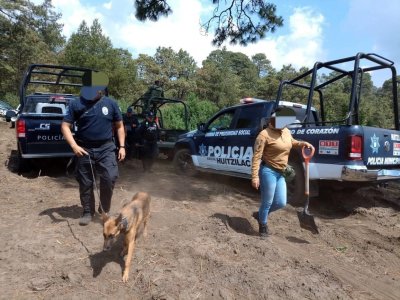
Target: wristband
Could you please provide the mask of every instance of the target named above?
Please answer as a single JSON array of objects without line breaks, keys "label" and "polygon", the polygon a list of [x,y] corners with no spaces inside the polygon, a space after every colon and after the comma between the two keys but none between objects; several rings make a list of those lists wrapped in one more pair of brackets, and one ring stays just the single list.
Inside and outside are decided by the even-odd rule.
[{"label": "wristband", "polygon": [[125,146],[119,146],[119,148],[125,148]]}]

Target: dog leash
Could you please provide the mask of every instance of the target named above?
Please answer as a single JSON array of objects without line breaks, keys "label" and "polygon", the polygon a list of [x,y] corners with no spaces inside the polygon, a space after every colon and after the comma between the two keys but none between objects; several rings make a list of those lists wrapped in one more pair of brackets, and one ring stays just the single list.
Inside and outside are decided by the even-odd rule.
[{"label": "dog leash", "polygon": [[93,166],[91,159],[90,154],[88,154],[90,166],[91,167],[91,171],[93,179],[93,183],[99,200],[99,205],[103,213],[106,213],[102,205],[99,191],[97,185],[95,176]]}]

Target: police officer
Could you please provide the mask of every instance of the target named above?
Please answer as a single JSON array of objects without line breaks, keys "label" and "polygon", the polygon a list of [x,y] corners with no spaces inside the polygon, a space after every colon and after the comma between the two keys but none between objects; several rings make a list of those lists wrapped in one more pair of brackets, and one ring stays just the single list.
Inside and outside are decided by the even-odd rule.
[{"label": "police officer", "polygon": [[[108,78],[104,73],[92,71],[85,73],[83,80],[84,85],[81,89],[81,95],[79,99],[71,101],[65,117],[62,123],[62,132],[65,139],[71,147],[76,156],[76,178],[79,184],[80,199],[83,210],[83,214],[79,221],[79,225],[88,225],[92,219],[95,212],[94,185],[96,170],[100,178],[100,195],[99,212],[109,213],[114,185],[118,175],[118,169],[115,152],[116,146],[113,140],[113,130],[115,128],[120,147],[118,151],[118,161],[125,159],[125,134],[122,119],[122,115],[115,101],[105,96],[106,87],[108,83]],[[74,137],[72,134],[71,128],[74,123],[78,126]]]},{"label": "police officer", "polygon": [[164,98],[163,82],[159,80],[156,80],[153,85],[149,86],[148,90],[147,91],[142,97],[143,97],[145,102],[143,108],[144,111],[148,111],[150,109],[150,105],[151,99],[156,98]]},{"label": "police officer", "polygon": [[123,122],[125,127],[126,135],[127,154],[127,158],[137,157],[137,149],[136,144],[140,142],[138,138],[138,133],[137,133],[139,125],[139,121],[136,114],[133,113],[133,111],[132,107],[127,108],[127,113],[123,115]]},{"label": "police officer", "polygon": [[157,157],[159,152],[157,142],[159,138],[159,129],[157,124],[154,119],[154,113],[151,111],[145,113],[146,119],[141,123],[139,128],[139,132],[142,142],[142,153],[141,157],[144,171],[147,172],[152,172],[152,166],[156,157]]}]

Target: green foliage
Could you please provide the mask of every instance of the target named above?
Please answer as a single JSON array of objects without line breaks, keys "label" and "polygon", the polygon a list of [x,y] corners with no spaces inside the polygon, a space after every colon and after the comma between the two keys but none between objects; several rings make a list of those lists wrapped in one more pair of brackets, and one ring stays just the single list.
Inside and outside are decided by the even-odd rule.
[{"label": "green foliage", "polygon": [[271,3],[267,3],[262,0],[252,0],[248,1],[242,0],[235,0],[227,1],[213,0],[213,3],[216,7],[211,18],[206,22],[202,26],[207,33],[211,28],[215,28],[214,34],[214,38],[212,42],[214,45],[221,46],[227,39],[232,44],[240,44],[245,46],[250,43],[254,43],[265,37],[266,33],[273,32],[279,27],[283,25],[283,18],[276,15],[276,6]]},{"label": "green foliage", "polygon": [[161,80],[164,84],[163,89],[164,87],[165,96],[171,98],[176,98],[181,99],[185,98],[188,93],[194,89],[195,83],[192,79],[197,69],[195,60],[185,51],[181,49],[176,53],[172,48],[159,47],[153,57],[146,55],[140,55],[135,61],[137,65],[137,74],[140,84],[141,95],[143,95],[147,89],[155,80]]},{"label": "green foliage", "polygon": [[103,34],[101,26],[96,18],[89,29],[85,21],[81,23],[77,32],[72,34],[66,45],[62,61],[63,64],[70,65],[74,65],[92,68],[103,71],[109,76],[109,92],[117,99],[125,97],[126,101],[133,100],[134,96],[131,96],[131,89],[136,77],[136,65],[130,54],[127,50],[113,48],[110,39]]},{"label": "green foliage", "polygon": [[51,0],[44,0],[42,4],[37,6],[33,6],[32,11],[35,16],[34,19],[34,23],[38,33],[51,52],[57,52],[64,46],[65,42],[65,38],[61,34],[62,29],[63,25],[58,23],[62,16],[59,12],[58,14],[53,11],[54,7],[52,5]]},{"label": "green foliage", "polygon": [[228,51],[225,49],[212,51],[203,63],[203,68],[197,74],[196,78],[197,92],[200,97],[214,102],[218,107],[222,107],[238,103],[238,99],[248,96],[254,95],[258,79],[259,79],[257,66],[244,54],[242,53]]},{"label": "green foliage", "polygon": [[[189,130],[197,129],[197,124],[204,122],[215,113],[218,111],[218,107],[210,101],[204,100],[200,100],[195,94],[190,94],[185,102],[188,107],[189,111],[189,120],[188,124]],[[175,104],[168,104],[162,108],[162,114],[164,123],[164,127],[170,129],[185,129],[185,118],[184,109],[183,105],[177,103]]]},{"label": "green foliage", "polygon": [[273,76],[276,72],[274,68],[272,67],[271,62],[266,56],[264,53],[258,53],[251,57],[253,64],[256,66],[258,77],[261,78],[268,76]]},{"label": "green foliage", "polygon": [[136,12],[135,17],[139,20],[144,22],[147,18],[148,19],[152,21],[156,21],[158,20],[160,16],[168,16],[171,12],[172,14],[172,10],[165,0],[135,0],[135,4]]},{"label": "green foliage", "polygon": [[[200,68],[185,50],[176,51],[171,48],[159,47],[153,56],[141,54],[134,60],[128,50],[113,47],[110,39],[105,36],[98,20],[94,20],[90,26],[83,21],[76,32],[72,34],[66,43],[61,33],[63,25],[59,23],[61,15],[54,12],[50,0],[44,0],[40,6],[26,0],[10,1],[0,0],[0,96],[15,106],[18,104],[17,94],[23,73],[30,63],[52,63],[94,68],[106,72],[110,79],[109,89],[110,95],[116,99],[123,111],[142,95],[156,79],[164,82],[165,97],[185,100],[190,110],[190,129],[195,129],[197,124],[204,121],[219,109],[237,103],[242,97],[253,97],[271,100],[276,99],[280,81],[293,79],[308,69],[304,68],[297,70],[291,65],[284,66],[279,70],[274,69],[266,54],[258,53],[250,58],[242,53],[228,51],[224,48],[211,52]],[[391,81],[386,81],[381,88],[374,87],[370,74],[364,74],[363,85],[357,88],[357,95],[360,94],[358,114],[352,117],[359,119],[360,124],[390,128],[394,127],[392,90]],[[350,101],[351,81],[348,77],[324,88],[326,120],[336,121],[346,118]],[[166,1],[154,0],[134,1],[141,8],[142,20],[149,19],[157,20],[161,9],[168,15],[171,11]],[[177,129],[184,127],[183,110],[177,105],[163,106],[164,124]],[[262,1],[246,1],[247,6],[243,6],[243,11],[250,11],[258,6],[260,11],[253,11],[253,16],[260,16],[260,23],[275,14],[274,7]],[[284,89],[283,100],[306,103],[309,91],[300,88]],[[238,34],[234,37],[229,35],[229,28],[220,36],[241,43],[254,41],[255,36],[251,37],[251,29],[247,28],[249,35],[239,31],[246,27],[245,22],[240,24],[242,28],[235,28]],[[246,4],[241,0],[233,0],[224,2],[216,0],[212,2],[220,9],[225,9],[231,5]],[[321,83],[335,76],[334,72],[320,76],[317,80]],[[314,93],[313,105],[319,110],[318,94]],[[302,79],[304,83],[309,82],[310,77]],[[219,15],[221,11],[216,10],[213,15]]]},{"label": "green foliage", "polygon": [[62,25],[58,24],[60,16],[54,13],[52,9],[51,1],[46,0],[42,5],[37,6],[29,1],[10,1],[0,0],[0,93],[13,92],[18,91],[19,84],[23,74],[29,64],[34,63],[53,63],[57,61],[57,54],[54,50],[62,48],[65,38],[61,36],[61,31]]},{"label": "green foliage", "polygon": [[326,115],[325,118],[326,121],[335,121],[344,120],[347,116],[348,108],[350,100],[350,96],[349,91],[345,90],[348,85],[349,78],[344,78],[340,82],[336,82],[328,86],[328,87],[324,93],[324,103]]},{"label": "green foliage", "polygon": [[227,71],[221,70],[214,62],[205,62],[202,69],[197,73],[196,80],[196,87],[197,85],[196,94],[203,99],[207,99],[220,108],[236,103],[242,95],[240,88],[240,77]]},{"label": "green foliage", "polygon": [[[254,43],[263,38],[269,32],[274,32],[277,27],[283,26],[283,18],[276,15],[276,6],[271,3],[267,3],[263,0],[234,0],[228,1],[212,0],[213,4],[215,8],[210,18],[200,26],[207,34],[210,30],[214,30],[214,37],[212,43],[220,47],[227,39],[232,44],[237,44],[246,45],[249,43]],[[172,9],[169,5],[167,0],[134,0],[136,11],[135,17],[141,21],[151,20],[152,21],[158,21],[159,17],[164,16],[166,17],[172,13]]]},{"label": "green foliage", "polygon": [[3,100],[11,105],[13,108],[17,108],[20,102],[19,101],[19,97],[15,94],[10,93],[6,93],[3,97],[2,100]]},{"label": "green foliage", "polygon": [[257,98],[268,100],[275,100],[277,96],[277,92],[279,87],[279,81],[276,77],[270,76],[266,76],[257,80],[256,84],[255,85],[254,94],[249,94]]},{"label": "green foliage", "polygon": [[219,110],[219,109],[216,105],[211,102],[207,100],[202,100],[198,98],[195,94],[190,94],[186,102],[189,107],[190,111],[190,126],[189,126],[191,130],[196,128],[198,124],[206,121],[207,120]]},{"label": "green foliage", "polygon": [[184,130],[185,128],[185,120],[184,109],[182,105],[176,104],[167,104],[161,108],[163,122],[164,128],[171,129],[179,129]]}]

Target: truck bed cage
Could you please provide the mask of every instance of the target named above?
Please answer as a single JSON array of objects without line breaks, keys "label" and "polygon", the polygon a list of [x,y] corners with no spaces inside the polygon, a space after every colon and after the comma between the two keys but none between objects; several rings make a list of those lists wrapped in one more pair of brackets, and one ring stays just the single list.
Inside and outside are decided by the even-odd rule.
[{"label": "truck bed cage", "polygon": [[[314,92],[318,93],[320,108],[320,113],[323,126],[326,123],[325,116],[323,90],[325,87],[345,77],[349,77],[352,82],[348,110],[345,120],[347,126],[359,122],[359,103],[360,99],[363,74],[369,72],[385,69],[390,69],[391,73],[395,129],[399,131],[399,118],[397,88],[397,76],[394,62],[377,54],[373,53],[366,54],[359,53],[354,56],[349,57],[326,62],[316,62],[313,68],[291,80],[285,80],[280,82],[276,102],[276,108],[282,99],[283,88],[286,86],[293,86],[309,90],[307,101],[306,117],[301,124],[304,126],[309,125],[309,123]],[[336,72],[336,76],[322,83],[317,82],[318,71],[323,68]],[[353,68],[346,69],[338,65],[353,62]],[[370,65],[366,67],[360,67],[360,63],[365,61]]]},{"label": "truck bed cage", "polygon": [[[159,115],[162,123],[163,116],[162,118],[162,112],[160,109],[162,106],[171,103],[177,103],[183,105],[184,111],[184,116],[185,130],[188,131],[189,129],[189,110],[187,104],[183,100],[161,97],[154,97],[149,99],[145,97],[141,97],[136,100],[130,105],[133,109],[137,111],[140,107],[142,115],[147,110],[154,112],[155,115]],[[160,124],[162,128],[164,124]]]},{"label": "truck bed cage", "polygon": [[85,72],[93,70],[93,69],[82,67],[69,66],[65,66],[45,64],[31,64],[28,68],[25,74],[20,87],[20,99],[25,99],[26,93],[27,88],[29,84],[47,85],[58,86],[67,86],[80,88],[82,85],[82,78]]}]

